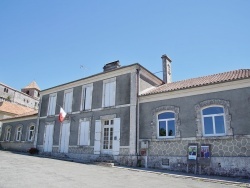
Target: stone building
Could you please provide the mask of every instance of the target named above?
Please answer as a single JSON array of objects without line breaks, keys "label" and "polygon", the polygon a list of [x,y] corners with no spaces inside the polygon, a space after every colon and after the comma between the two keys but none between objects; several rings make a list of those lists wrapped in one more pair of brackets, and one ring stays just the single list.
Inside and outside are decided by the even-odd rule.
[{"label": "stone building", "polygon": [[0,102],[5,101],[9,101],[9,102],[24,106],[34,109],[38,109],[38,105],[40,96],[40,89],[35,81],[34,81],[19,91],[8,86],[2,83],[0,83]]},{"label": "stone building", "polygon": [[[50,154],[56,156],[64,156],[81,159],[85,161],[92,161],[109,156],[121,164],[128,165],[136,165],[137,161],[138,143],[137,120],[138,116],[138,95],[142,90],[162,84],[162,80],[154,75],[139,64],[134,64],[127,66],[120,66],[119,61],[115,61],[105,65],[103,72],[95,75],[41,91],[41,106],[39,112],[39,118],[37,142],[37,146],[41,152]],[[58,118],[61,106],[67,113],[66,119],[61,123]]]},{"label": "stone building", "polygon": [[[74,158],[87,162],[99,160],[113,160],[122,165],[134,166],[141,165],[146,167],[230,176],[241,176],[250,177],[250,123],[250,69],[243,69],[175,82],[172,82],[171,60],[168,56],[162,55],[163,81],[139,64],[134,64],[122,67],[118,61],[105,64],[103,72],[84,78],[43,90],[40,93],[41,101],[35,126],[35,136],[28,146],[25,141],[29,137],[30,127],[34,125],[36,115],[6,120],[3,125],[3,131],[0,138],[2,147],[7,149],[24,148],[36,146],[42,154],[61,157]],[[58,119],[61,107],[67,114],[65,119],[62,123]],[[22,132],[21,143],[19,137],[20,130],[27,130]],[[22,147],[22,139],[24,143]]]},{"label": "stone building", "polygon": [[11,117],[1,120],[2,124],[2,133],[0,137],[0,140],[1,148],[7,150],[18,151],[27,152],[30,148],[37,147],[34,145],[35,141],[35,133],[37,122],[37,110],[35,110],[19,115],[14,116],[16,117]]},{"label": "stone building", "polygon": [[31,113],[37,110],[38,110],[39,104],[40,93],[40,89],[37,84],[37,83],[33,81],[28,85],[24,88],[19,91],[8,86],[2,83],[0,83],[0,133],[1,135],[2,125],[2,120],[6,118],[9,118],[18,116],[31,112]]},{"label": "stone building", "polygon": [[[149,167],[153,167],[173,170],[188,171],[212,174],[236,176],[250,176],[250,69],[243,69],[233,71],[175,82],[168,81],[164,84],[142,93],[139,98],[139,114],[140,118],[139,125],[140,139],[141,145],[140,149],[143,156],[143,164]],[[163,56],[162,59],[167,72],[171,72],[170,67],[165,64],[172,62],[167,56]],[[195,148],[196,155],[190,155],[189,148]],[[204,154],[205,150],[207,155]]]}]

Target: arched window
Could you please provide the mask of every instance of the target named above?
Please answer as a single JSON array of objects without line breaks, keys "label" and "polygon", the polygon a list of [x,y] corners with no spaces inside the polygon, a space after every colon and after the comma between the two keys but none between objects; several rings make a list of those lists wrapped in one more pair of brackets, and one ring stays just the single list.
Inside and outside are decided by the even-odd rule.
[{"label": "arched window", "polygon": [[158,115],[158,137],[161,138],[171,138],[175,137],[175,131],[176,133],[175,126],[175,113],[173,112],[164,112],[159,114]]},{"label": "arched window", "polygon": [[225,117],[224,108],[220,106],[212,106],[210,107],[209,107],[202,109],[202,114],[203,132],[204,136],[216,136],[225,135]]},{"label": "arched window", "polygon": [[229,113],[230,105],[229,101],[218,99],[211,99],[209,100],[203,101],[196,105],[195,106],[196,115],[197,133],[197,137],[208,136],[232,136],[233,134],[233,130],[231,126],[231,116]]},{"label": "arched window", "polygon": [[17,126],[16,133],[16,141],[21,141],[21,138],[22,128],[20,125],[18,128]]},{"label": "arched window", "polygon": [[11,133],[11,128],[10,127],[6,129],[6,141],[10,141]]},{"label": "arched window", "polygon": [[28,130],[28,141],[33,141],[34,137],[35,126],[33,125],[31,125]]}]

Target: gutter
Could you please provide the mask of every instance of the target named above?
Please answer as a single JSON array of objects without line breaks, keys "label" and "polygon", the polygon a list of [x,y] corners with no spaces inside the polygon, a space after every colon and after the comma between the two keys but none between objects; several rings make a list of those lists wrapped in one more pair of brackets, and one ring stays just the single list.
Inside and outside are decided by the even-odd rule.
[{"label": "gutter", "polygon": [[40,96],[39,105],[38,113],[37,117],[37,121],[36,126],[37,124],[35,131],[34,146],[35,149],[37,146],[38,133],[40,120],[40,114],[41,108],[42,96]]},{"label": "gutter", "polygon": [[136,150],[137,160],[137,164],[138,164],[139,148],[139,97],[140,81],[140,69],[141,71],[140,66],[137,70],[136,68],[137,73],[136,71],[137,75],[137,91],[136,96],[137,94],[136,103]]}]

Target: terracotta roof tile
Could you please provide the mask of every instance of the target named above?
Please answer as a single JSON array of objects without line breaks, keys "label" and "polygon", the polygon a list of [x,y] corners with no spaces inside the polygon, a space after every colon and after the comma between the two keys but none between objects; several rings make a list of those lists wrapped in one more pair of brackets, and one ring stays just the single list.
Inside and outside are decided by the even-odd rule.
[{"label": "terracotta roof tile", "polygon": [[12,116],[14,117],[9,117],[1,119],[1,121],[3,121],[11,119],[16,119],[17,118],[18,119],[19,118],[31,116],[36,115],[38,114],[38,110],[32,110],[34,111],[23,113],[23,114]]},{"label": "terracotta roof tile", "polygon": [[34,109],[20,105],[6,101],[2,101],[4,102],[0,102],[0,111],[13,114],[16,115],[18,115],[29,112],[34,111]]},{"label": "terracotta roof tile", "polygon": [[40,91],[40,89],[36,82],[34,81],[32,82],[23,89],[36,89]]},{"label": "terracotta roof tile", "polygon": [[150,90],[148,90],[141,94],[142,96],[145,95],[155,94],[169,91],[173,91],[202,86],[209,85],[226,82],[237,80],[245,79],[250,78],[250,69],[239,69],[241,70],[236,70],[228,72],[211,75],[207,76],[189,79],[181,81],[174,82],[165,84],[162,85],[157,87]]}]

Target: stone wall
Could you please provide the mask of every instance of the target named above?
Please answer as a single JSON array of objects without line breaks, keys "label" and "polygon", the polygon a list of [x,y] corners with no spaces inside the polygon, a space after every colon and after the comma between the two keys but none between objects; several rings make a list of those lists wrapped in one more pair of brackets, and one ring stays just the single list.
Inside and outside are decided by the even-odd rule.
[{"label": "stone wall", "polygon": [[[227,136],[229,137],[206,139],[185,139],[164,141],[156,140],[149,142],[149,147],[147,151],[147,157],[143,156],[141,157],[143,166],[147,165],[148,167],[153,168],[158,168],[181,171],[187,171],[187,156],[188,144],[193,143],[198,143],[198,159],[200,156],[200,148],[201,144],[210,144],[211,148],[211,160],[210,165],[201,165],[200,172],[206,174],[211,174],[231,176],[243,176],[250,177],[250,136]],[[189,172],[194,172],[195,165],[190,165]],[[197,165],[197,172],[198,170],[199,162]],[[163,164],[167,162],[169,164]]]},{"label": "stone wall", "polygon": [[12,151],[27,152],[29,149],[34,147],[34,143],[32,142],[28,142],[24,141],[20,142],[16,142],[10,141],[12,142],[7,142],[1,141],[1,145],[2,149],[3,149],[7,150]]}]

